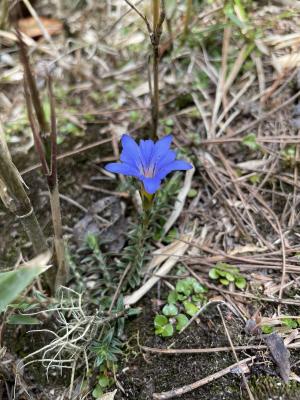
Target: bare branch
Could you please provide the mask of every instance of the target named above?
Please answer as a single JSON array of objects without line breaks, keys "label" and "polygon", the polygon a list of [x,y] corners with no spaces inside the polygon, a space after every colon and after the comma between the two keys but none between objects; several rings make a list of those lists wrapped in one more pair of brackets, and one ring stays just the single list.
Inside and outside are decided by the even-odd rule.
[{"label": "bare branch", "polygon": [[147,27],[149,34],[153,33],[152,32],[152,30],[149,22],[146,16],[141,13],[129,0],[125,0],[126,3],[141,17],[145,23]]}]

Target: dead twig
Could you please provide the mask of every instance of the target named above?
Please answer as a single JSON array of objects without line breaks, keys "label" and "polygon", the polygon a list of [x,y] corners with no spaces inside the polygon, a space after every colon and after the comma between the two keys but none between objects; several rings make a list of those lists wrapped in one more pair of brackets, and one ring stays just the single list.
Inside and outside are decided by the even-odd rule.
[{"label": "dead twig", "polygon": [[[194,348],[178,349],[168,349],[170,348],[165,349],[153,348],[145,346],[140,346],[140,349],[146,352],[155,354],[159,354],[174,355],[174,356],[184,354],[206,354],[224,352],[228,352],[232,351],[232,347],[230,346],[219,347],[211,348],[200,348],[192,349]],[[235,351],[264,350],[268,350],[268,345],[252,345],[234,346]],[[300,346],[300,342],[293,343],[287,344],[287,348],[292,349],[298,349]]]}]

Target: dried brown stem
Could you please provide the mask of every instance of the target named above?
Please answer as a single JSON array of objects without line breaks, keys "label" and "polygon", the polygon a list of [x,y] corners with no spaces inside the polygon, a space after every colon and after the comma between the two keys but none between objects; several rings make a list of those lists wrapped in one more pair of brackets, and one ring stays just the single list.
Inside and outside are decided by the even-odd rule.
[{"label": "dried brown stem", "polygon": [[[47,243],[41,228],[38,222],[30,200],[24,188],[22,180],[5,147],[2,141],[0,139],[0,185],[2,182],[4,193],[5,191],[7,201],[1,196],[6,207],[15,214],[22,224],[33,246],[35,253],[38,254],[42,253],[48,250]],[[0,186],[0,195],[1,195],[1,188]]]},{"label": "dried brown stem", "polygon": [[61,211],[59,193],[57,173],[57,131],[56,124],[55,103],[52,85],[52,80],[50,76],[48,76],[48,89],[50,102],[51,118],[51,131],[50,135],[51,143],[51,158],[50,173],[47,178],[50,195],[50,201],[54,234],[54,243],[58,269],[56,274],[55,285],[56,290],[60,285],[64,285],[67,280],[69,272],[69,268],[65,254],[65,249],[63,235]]},{"label": "dried brown stem", "polygon": [[[152,84],[149,85],[151,97],[151,105],[152,127],[152,138],[157,140],[158,136],[157,131],[158,130],[159,110],[159,59],[160,57],[159,52],[160,38],[161,40],[163,22],[164,22],[166,16],[165,5],[165,0],[157,1],[159,0],[153,0],[153,29],[151,26],[146,16],[143,15],[129,0],[125,0],[126,3],[142,18],[146,25],[149,34],[152,47],[153,63],[152,76],[153,74],[153,91],[151,90]],[[158,9],[160,4],[160,10]]]},{"label": "dried brown stem", "polygon": [[160,17],[158,22],[155,27],[155,29],[150,36],[153,50],[153,83],[152,106],[152,120],[153,130],[152,134],[154,139],[158,138],[157,129],[158,129],[159,109],[159,48],[160,40],[162,32],[162,27],[165,17],[165,4],[163,0],[161,2],[161,7]]},{"label": "dried brown stem", "polygon": [[[148,346],[140,346],[140,349],[146,352],[157,354],[175,355],[186,354],[206,354],[211,353],[228,352],[232,351],[232,347],[228,346],[221,347],[207,348],[195,348],[175,349],[171,349],[167,348],[165,349],[146,347]],[[267,345],[242,345],[240,346],[234,346],[235,351],[259,350],[269,350]],[[298,350],[300,343],[297,342],[287,345],[287,347],[292,349],[297,348]]]},{"label": "dried brown stem", "polygon": [[52,292],[60,285],[64,285],[68,276],[68,267],[65,255],[65,251],[63,238],[62,221],[59,194],[57,174],[57,135],[54,97],[51,78],[48,74],[47,80],[51,114],[50,117],[51,121],[51,130],[46,119],[33,73],[25,47],[19,32],[17,32],[19,40],[21,61],[24,68],[24,89],[27,108],[28,116],[33,134],[36,150],[40,159],[44,176],[46,177],[50,195],[50,201],[54,234],[55,260],[56,269],[51,269],[51,277],[47,280]]},{"label": "dried brown stem", "polygon": [[21,62],[23,66],[25,79],[28,86],[31,97],[31,99],[41,131],[40,133],[42,137],[49,133],[49,128],[42,105],[37,87],[36,82],[33,75],[30,64],[25,45],[23,41],[22,37],[18,29],[16,31],[19,42],[20,54]]}]

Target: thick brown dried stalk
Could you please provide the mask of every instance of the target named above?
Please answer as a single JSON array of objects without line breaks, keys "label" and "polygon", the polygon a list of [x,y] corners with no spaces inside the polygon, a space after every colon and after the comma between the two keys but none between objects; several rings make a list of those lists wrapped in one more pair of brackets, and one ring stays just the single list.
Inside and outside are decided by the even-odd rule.
[{"label": "thick brown dried stalk", "polygon": [[24,183],[19,172],[13,163],[1,129],[0,130],[0,196],[5,206],[20,220],[33,246],[35,253],[38,254],[42,253],[48,250],[47,244],[41,228],[38,222],[29,198],[24,187]]}]

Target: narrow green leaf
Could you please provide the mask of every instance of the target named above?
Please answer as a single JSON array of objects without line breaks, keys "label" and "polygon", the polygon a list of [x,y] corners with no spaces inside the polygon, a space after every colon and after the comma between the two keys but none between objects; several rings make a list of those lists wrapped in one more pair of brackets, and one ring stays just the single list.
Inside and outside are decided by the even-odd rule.
[{"label": "narrow green leaf", "polygon": [[46,271],[49,267],[41,266],[29,267],[21,267],[17,270],[1,273],[0,274],[0,312],[4,311],[7,306],[33,281],[38,275]]},{"label": "narrow green leaf", "polygon": [[9,316],[9,317],[6,322],[9,324],[18,325],[37,325],[41,324],[41,321],[38,319],[27,315],[16,314]]}]

